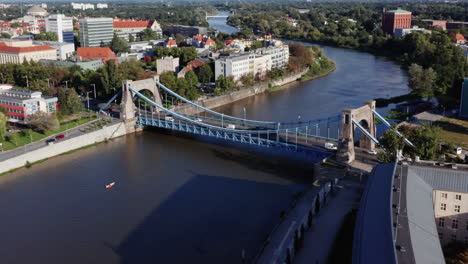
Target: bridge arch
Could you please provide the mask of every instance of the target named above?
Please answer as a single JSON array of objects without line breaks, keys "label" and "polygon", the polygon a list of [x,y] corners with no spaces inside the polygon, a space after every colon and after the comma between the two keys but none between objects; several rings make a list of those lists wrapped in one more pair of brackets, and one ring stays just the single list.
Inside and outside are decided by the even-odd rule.
[{"label": "bridge arch", "polygon": [[135,112],[137,108],[133,100],[136,94],[130,90],[130,87],[137,91],[137,92],[148,91],[151,93],[151,99],[158,104],[162,105],[161,96],[158,88],[155,83],[159,81],[159,76],[154,76],[153,78],[142,80],[137,81],[127,80],[122,81],[122,93],[121,114],[120,118],[126,122],[135,122]]},{"label": "bridge arch", "polygon": [[[376,138],[376,129],[373,111],[375,111],[375,101],[372,100],[366,101],[364,106],[354,109],[344,109],[342,113],[342,119],[341,132],[337,156],[337,160],[348,163],[351,162],[355,159],[354,140],[355,131],[357,128],[356,122],[369,133],[372,137]],[[362,133],[361,134],[359,142],[359,147],[368,150],[373,150],[375,147],[375,143]]]}]

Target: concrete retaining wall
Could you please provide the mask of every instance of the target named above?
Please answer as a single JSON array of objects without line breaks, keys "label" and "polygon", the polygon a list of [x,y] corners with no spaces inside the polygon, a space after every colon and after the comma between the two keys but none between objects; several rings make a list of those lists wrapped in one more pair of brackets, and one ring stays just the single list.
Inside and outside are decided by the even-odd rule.
[{"label": "concrete retaining wall", "polygon": [[[231,103],[259,94],[263,93],[268,90],[268,84],[261,84],[256,86],[238,91],[231,92],[227,94],[207,99],[195,101],[195,103],[209,109],[215,108]],[[272,86],[281,86],[295,81],[304,75],[308,70],[308,69],[290,76],[271,82]],[[202,110],[193,106],[185,104],[185,105],[177,107],[174,110],[180,113],[187,114],[196,114],[202,112]]]},{"label": "concrete retaining wall", "polygon": [[99,130],[75,137],[64,140],[59,142],[15,157],[4,161],[0,161],[0,173],[2,173],[14,169],[25,166],[27,161],[31,163],[44,159],[59,155],[66,152],[109,139],[125,135],[127,133],[124,122],[120,122],[103,128]]}]

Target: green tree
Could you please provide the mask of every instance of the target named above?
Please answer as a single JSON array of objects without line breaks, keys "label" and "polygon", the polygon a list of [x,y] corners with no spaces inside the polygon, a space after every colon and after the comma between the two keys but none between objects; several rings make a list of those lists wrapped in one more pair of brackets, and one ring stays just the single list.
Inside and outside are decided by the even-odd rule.
[{"label": "green tree", "polygon": [[396,160],[396,157],[399,150],[403,150],[405,143],[403,138],[398,136],[393,130],[390,129],[385,131],[381,138],[379,139],[379,143],[380,143],[379,147],[384,149],[384,151],[379,153],[378,157],[379,161],[386,163],[393,162]]},{"label": "green tree", "polygon": [[415,147],[410,149],[413,156],[418,156],[422,159],[427,160],[434,160],[437,156],[437,152],[440,142],[440,136],[442,129],[439,127],[426,124],[423,128],[418,127],[413,130],[413,135],[408,139],[413,143]]},{"label": "green tree", "polygon": [[0,141],[2,141],[6,138],[5,137],[7,130],[7,122],[8,118],[4,113],[0,112]]},{"label": "green tree", "polygon": [[49,115],[45,113],[41,112],[37,112],[37,113],[28,116],[27,120],[31,127],[36,130],[42,132],[42,133],[49,130],[53,130],[59,128],[59,123],[57,117],[54,115]]},{"label": "green tree", "polygon": [[36,40],[49,41],[58,41],[58,38],[57,33],[53,32],[41,32],[41,33],[36,35],[35,38]]},{"label": "green tree", "polygon": [[212,70],[210,66],[206,64],[202,66],[201,66],[199,70],[198,75],[199,80],[203,83],[207,83],[211,81],[213,76],[214,75]]},{"label": "green tree", "polygon": [[185,76],[185,78],[189,84],[190,88],[193,88],[197,86],[199,82],[197,76],[193,70],[190,70],[186,72],[184,78]]},{"label": "green tree", "polygon": [[0,35],[1,39],[2,38],[10,39],[11,37],[11,35],[10,34],[5,32],[1,32]]},{"label": "green tree", "polygon": [[226,76],[221,75],[218,78],[217,82],[216,80],[216,86],[221,89],[222,92],[225,92],[230,90],[234,87],[235,83],[232,76],[224,77]]},{"label": "green tree", "polygon": [[128,42],[124,39],[117,36],[118,35],[114,33],[114,34],[113,38],[109,44],[109,46],[112,50],[115,53],[119,53],[126,52],[129,50],[128,46]]},{"label": "green tree", "polygon": [[176,88],[176,93],[184,97],[186,96],[186,92],[190,89],[190,85],[189,84],[185,78],[178,78],[176,82],[177,90]]},{"label": "green tree", "polygon": [[432,68],[424,69],[419,65],[413,63],[409,69],[409,78],[408,80],[409,86],[412,90],[412,92],[422,97],[430,97],[434,96],[435,87],[435,83],[437,78],[437,74]]},{"label": "green tree", "polygon": [[109,60],[101,69],[101,84],[104,89],[104,96],[107,96],[111,94],[111,90],[115,89],[117,90],[121,88],[121,81],[120,77],[118,73],[118,69],[114,61],[115,60]]},{"label": "green tree", "polygon": [[175,76],[173,72],[166,71],[160,75],[160,82],[171,90],[176,91],[177,87],[177,81]]},{"label": "green tree", "polygon": [[134,42],[136,41],[134,36],[131,34],[129,36],[129,41],[127,42],[131,42],[129,43]]},{"label": "green tree", "polygon": [[161,36],[157,33],[151,29],[149,28],[145,28],[147,29],[144,29],[140,36],[141,40],[146,41],[159,39]]}]

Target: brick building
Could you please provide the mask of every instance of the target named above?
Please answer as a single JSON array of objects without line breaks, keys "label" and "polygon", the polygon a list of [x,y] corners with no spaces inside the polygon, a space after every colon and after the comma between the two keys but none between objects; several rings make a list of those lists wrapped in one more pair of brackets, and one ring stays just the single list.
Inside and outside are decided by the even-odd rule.
[{"label": "brick building", "polygon": [[110,60],[115,60],[113,61],[117,62],[117,60],[116,56],[109,47],[78,47],[76,55],[78,60],[81,61],[85,61],[102,60],[104,63]]},{"label": "brick building", "polygon": [[412,13],[408,11],[400,9],[393,10],[387,11],[384,7],[382,14],[382,30],[387,33],[389,34],[393,34],[394,33],[396,28],[411,28]]}]

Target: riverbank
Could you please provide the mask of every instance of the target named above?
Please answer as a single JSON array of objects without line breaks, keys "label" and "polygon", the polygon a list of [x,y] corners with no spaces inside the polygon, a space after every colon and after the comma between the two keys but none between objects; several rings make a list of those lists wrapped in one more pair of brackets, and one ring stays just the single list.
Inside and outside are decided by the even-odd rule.
[{"label": "riverbank", "polygon": [[336,64],[334,61],[330,60],[327,60],[332,63],[329,66],[322,69],[319,72],[315,73],[310,70],[302,76],[299,80],[299,81],[303,82],[312,80],[324,77],[330,74],[336,70]]},{"label": "riverbank", "polygon": [[88,133],[74,137],[49,145],[45,145],[38,149],[31,151],[25,153],[0,162],[0,175],[6,174],[24,166],[29,166],[48,159],[52,157],[69,153],[87,147],[91,146],[99,142],[103,142],[113,138],[122,136],[127,134],[127,130],[123,122],[119,122],[108,126],[105,126],[101,129]]}]

